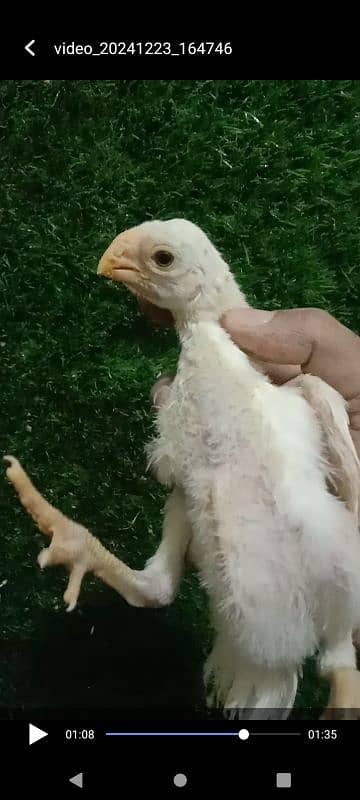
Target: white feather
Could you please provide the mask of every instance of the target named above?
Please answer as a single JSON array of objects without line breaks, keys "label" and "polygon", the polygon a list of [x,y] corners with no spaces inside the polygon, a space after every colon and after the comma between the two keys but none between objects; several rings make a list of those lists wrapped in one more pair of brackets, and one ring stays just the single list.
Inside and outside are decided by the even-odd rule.
[{"label": "white feather", "polygon": [[[197,566],[214,608],[213,624],[221,643],[216,639],[205,675],[216,682],[216,696],[226,708],[238,708],[240,716],[253,703],[254,708],[279,707],[289,710],[294,702],[298,672],[306,658],[315,654],[320,647],[329,648],[358,623],[360,603],[360,541],[354,516],[340,500],[330,494],[326,483],[329,467],[322,454],[322,433],[316,415],[297,387],[276,387],[250,363],[249,359],[230,340],[217,323],[200,322],[189,325],[183,340],[177,375],[170,389],[168,403],[159,410],[157,421],[159,436],[152,445],[152,460],[166,467],[167,479],[184,487],[188,512],[196,542]],[[343,666],[352,666],[354,657],[348,648]]]},{"label": "white feather", "polygon": [[[160,479],[182,487],[193,532],[192,554],[210,598],[215,639],[203,676],[212,687],[212,697],[233,714],[244,715],[252,705],[254,712],[277,707],[287,716],[295,698],[298,677],[305,659],[320,651],[320,666],[324,669],[356,666],[350,632],[360,620],[360,541],[355,514],[357,510],[359,464],[348,433],[345,403],[335,391],[311,376],[291,386],[275,387],[251,360],[234,345],[217,320],[230,307],[246,302],[223,260],[209,242],[206,269],[202,267],[201,293],[193,303],[185,272],[181,290],[171,304],[176,285],[162,280],[161,301],[173,311],[182,347],[176,376],[156,420],[158,435],[148,450],[151,462],[157,467]],[[197,254],[204,245],[204,235],[191,225],[184,257],[187,265],[193,244],[195,264],[200,263]],[[329,481],[336,482],[342,500],[329,492]],[[193,269],[190,284],[200,279]],[[175,268],[181,273],[181,262]]]}]

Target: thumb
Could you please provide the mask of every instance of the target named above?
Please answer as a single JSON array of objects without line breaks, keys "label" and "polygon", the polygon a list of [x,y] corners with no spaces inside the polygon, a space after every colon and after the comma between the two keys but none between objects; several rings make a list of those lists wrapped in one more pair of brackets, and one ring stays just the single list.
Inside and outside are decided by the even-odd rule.
[{"label": "thumb", "polygon": [[306,363],[312,354],[312,339],[306,332],[306,326],[303,314],[298,309],[272,312],[250,308],[235,308],[225,313],[221,320],[221,324],[238,347],[265,362],[273,362],[278,364],[297,365]]}]

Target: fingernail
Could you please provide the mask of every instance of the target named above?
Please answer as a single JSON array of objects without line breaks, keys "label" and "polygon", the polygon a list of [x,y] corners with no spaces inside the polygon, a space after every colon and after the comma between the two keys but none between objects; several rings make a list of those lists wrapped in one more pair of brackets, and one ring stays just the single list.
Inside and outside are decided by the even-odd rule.
[{"label": "fingernail", "polygon": [[255,327],[269,322],[273,317],[276,312],[270,311],[272,312],[250,308],[246,308],[242,309],[236,308],[225,313],[221,320],[224,327],[229,330],[239,329],[243,327]]}]

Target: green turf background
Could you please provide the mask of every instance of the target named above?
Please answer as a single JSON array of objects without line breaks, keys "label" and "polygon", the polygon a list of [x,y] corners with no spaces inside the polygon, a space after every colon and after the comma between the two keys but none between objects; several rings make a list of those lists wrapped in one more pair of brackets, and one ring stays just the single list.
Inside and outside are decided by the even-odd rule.
[{"label": "green turf background", "polygon": [[[163,492],[145,471],[144,443],[151,433],[149,389],[160,372],[176,365],[177,345],[173,332],[158,330],[139,317],[133,298],[121,288],[96,277],[97,260],[116,233],[146,219],[183,216],[202,226],[230,263],[249,299],[260,307],[322,306],[359,333],[360,84],[356,81],[5,81],[0,84],[0,172],[1,404],[0,423],[1,451],[16,454],[45,495],[67,514],[89,526],[113,552],[139,568],[159,541]],[[161,612],[131,609],[109,589],[87,577],[78,609],[70,616],[63,614],[64,573],[60,570],[40,572],[35,561],[42,539],[4,479],[0,492],[0,582],[7,581],[0,589],[0,706],[119,706],[152,708],[202,706],[201,667],[209,642],[205,599],[193,575],[186,579],[176,605]],[[324,697],[309,665],[297,706],[321,703]]]}]

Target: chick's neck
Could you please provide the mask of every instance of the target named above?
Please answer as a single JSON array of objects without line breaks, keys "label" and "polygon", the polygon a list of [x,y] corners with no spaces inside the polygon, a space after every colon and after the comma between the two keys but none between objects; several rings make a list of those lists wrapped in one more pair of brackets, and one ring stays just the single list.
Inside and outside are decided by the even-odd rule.
[{"label": "chick's neck", "polygon": [[173,310],[172,312],[174,317],[176,330],[180,337],[187,332],[188,327],[192,324],[201,321],[219,321],[222,315],[232,308],[241,306],[245,308],[249,306],[244,295],[236,282],[234,277],[230,271],[222,279],[218,279],[210,286],[208,290],[199,292],[187,305],[186,309]]}]

